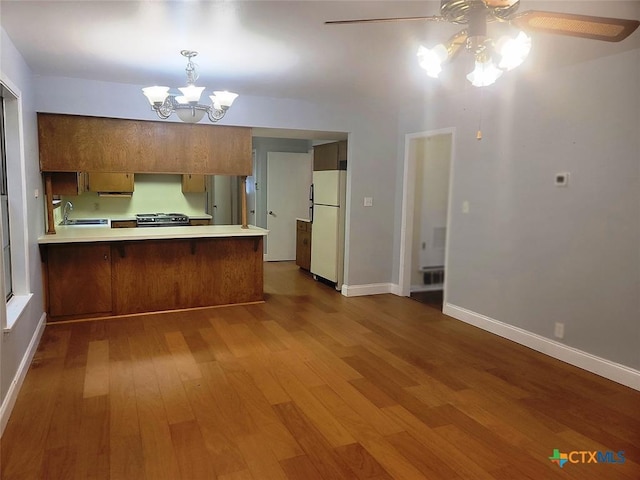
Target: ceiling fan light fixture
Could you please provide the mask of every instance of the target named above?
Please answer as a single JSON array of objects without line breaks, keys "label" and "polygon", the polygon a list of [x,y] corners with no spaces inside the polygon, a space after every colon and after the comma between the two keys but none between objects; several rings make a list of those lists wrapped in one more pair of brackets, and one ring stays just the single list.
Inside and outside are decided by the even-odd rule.
[{"label": "ceiling fan light fixture", "polygon": [[501,57],[499,68],[509,71],[517,67],[522,64],[529,54],[531,49],[531,39],[527,34],[522,31],[514,38],[508,37],[502,37],[495,48]]},{"label": "ceiling fan light fixture", "polygon": [[476,58],[475,69],[467,75],[467,79],[471,82],[473,86],[480,87],[489,86],[496,82],[496,80],[502,76],[504,70],[498,69],[491,58],[481,59]]},{"label": "ceiling fan light fixture", "polygon": [[417,55],[419,59],[419,64],[427,73],[427,75],[433,78],[437,78],[442,70],[442,65],[448,58],[448,50],[444,45],[439,44],[434,47],[435,48],[429,49],[421,45],[418,50]]}]

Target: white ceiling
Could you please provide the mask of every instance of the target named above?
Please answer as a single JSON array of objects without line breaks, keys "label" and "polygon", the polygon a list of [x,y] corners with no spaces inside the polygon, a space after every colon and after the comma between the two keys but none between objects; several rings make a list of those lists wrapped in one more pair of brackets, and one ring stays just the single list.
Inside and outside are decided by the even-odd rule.
[{"label": "white ceiling", "polygon": [[[141,85],[166,84],[175,87],[184,85],[185,60],[178,52],[183,49],[197,50],[199,54],[195,60],[200,70],[199,84],[212,89],[227,89],[240,94],[305,99],[312,101],[330,100],[343,103],[363,99],[408,102],[423,97],[428,89],[437,88],[437,82],[428,78],[418,66],[415,55],[419,44],[431,45],[445,40],[462,27],[445,23],[403,22],[361,25],[327,26],[322,23],[326,20],[438,14],[440,1],[205,1],[68,1],[0,0],[0,16],[2,25],[36,75],[73,77]],[[640,30],[631,37],[619,44],[548,35],[534,35],[534,49],[529,60],[530,68],[545,69],[640,47]],[[640,1],[551,1],[522,0],[520,10],[538,9],[640,19]]]}]

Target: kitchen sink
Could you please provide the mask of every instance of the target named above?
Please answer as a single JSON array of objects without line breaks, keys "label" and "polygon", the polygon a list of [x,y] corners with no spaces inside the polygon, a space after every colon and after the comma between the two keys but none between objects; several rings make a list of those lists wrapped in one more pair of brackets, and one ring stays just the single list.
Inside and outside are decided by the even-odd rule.
[{"label": "kitchen sink", "polygon": [[81,219],[69,219],[65,222],[61,222],[60,225],[67,226],[109,226],[109,219],[103,218],[83,218]]}]

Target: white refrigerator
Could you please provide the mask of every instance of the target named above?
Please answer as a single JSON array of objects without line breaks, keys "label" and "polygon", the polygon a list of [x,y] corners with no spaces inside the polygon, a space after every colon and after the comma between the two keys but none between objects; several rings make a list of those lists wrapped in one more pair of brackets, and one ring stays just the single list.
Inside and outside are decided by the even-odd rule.
[{"label": "white refrigerator", "polygon": [[344,243],[346,184],[346,170],[341,170],[313,171],[312,200],[312,230],[311,253],[311,273],[322,278],[334,283],[337,290],[341,289],[343,282],[344,258]]}]

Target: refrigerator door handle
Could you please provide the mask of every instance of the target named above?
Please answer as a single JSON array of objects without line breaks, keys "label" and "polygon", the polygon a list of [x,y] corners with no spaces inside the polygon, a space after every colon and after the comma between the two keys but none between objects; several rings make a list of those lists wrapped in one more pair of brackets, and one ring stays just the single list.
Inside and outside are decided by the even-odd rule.
[{"label": "refrigerator door handle", "polygon": [[313,182],[310,186],[310,190],[309,199],[310,203],[309,210],[309,219],[312,224],[313,222],[314,202],[314,185]]}]

